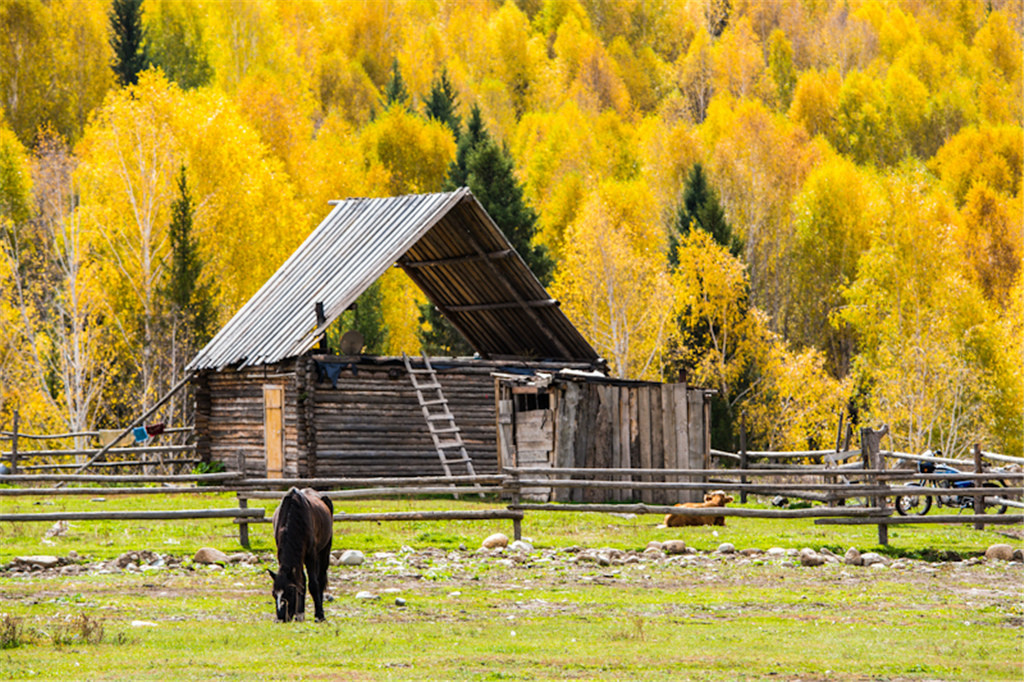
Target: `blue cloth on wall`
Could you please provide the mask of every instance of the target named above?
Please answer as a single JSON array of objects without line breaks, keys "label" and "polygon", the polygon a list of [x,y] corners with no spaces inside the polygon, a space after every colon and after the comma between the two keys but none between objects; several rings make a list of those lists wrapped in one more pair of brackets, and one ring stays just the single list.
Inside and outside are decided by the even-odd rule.
[{"label": "blue cloth on wall", "polygon": [[136,443],[140,443],[144,442],[148,440],[149,436],[145,427],[143,426],[138,426],[133,429],[133,435],[135,439]]},{"label": "blue cloth on wall", "polygon": [[358,368],[355,362],[349,363],[329,363],[316,361],[318,381],[322,381],[329,380],[333,388],[337,390],[337,383],[341,373],[345,369],[351,368],[354,377],[358,374]]}]

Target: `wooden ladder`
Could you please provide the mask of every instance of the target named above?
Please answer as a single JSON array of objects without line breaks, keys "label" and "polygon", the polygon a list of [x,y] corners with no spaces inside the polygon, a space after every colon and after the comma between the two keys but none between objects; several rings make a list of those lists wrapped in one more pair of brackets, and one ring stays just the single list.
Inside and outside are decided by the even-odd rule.
[{"label": "wooden ladder", "polygon": [[[452,477],[451,464],[465,464],[468,475],[475,475],[473,464],[467,451],[459,429],[449,408],[440,383],[426,353],[421,353],[424,365],[424,369],[414,369],[408,356],[403,352],[403,360],[420,405],[425,420],[446,477]],[[418,378],[423,377],[425,382],[421,383]],[[479,488],[479,483],[473,486]]]}]

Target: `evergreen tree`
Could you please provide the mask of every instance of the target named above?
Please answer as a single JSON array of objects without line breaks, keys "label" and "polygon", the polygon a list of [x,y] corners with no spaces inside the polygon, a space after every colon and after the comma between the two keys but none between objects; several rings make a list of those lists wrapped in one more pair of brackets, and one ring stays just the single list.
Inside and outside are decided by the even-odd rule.
[{"label": "evergreen tree", "polygon": [[[444,188],[449,191],[465,186],[469,187],[478,200],[542,284],[547,285],[552,277],[554,265],[546,248],[532,243],[536,228],[537,215],[524,201],[522,187],[514,175],[514,161],[508,149],[494,141],[486,130],[479,107],[473,104],[465,130],[459,134],[455,161],[450,165]],[[471,349],[461,336],[436,310],[432,304],[421,306],[420,325],[429,324],[431,331],[421,331],[421,340],[427,352],[443,351],[452,354],[469,354]]]},{"label": "evergreen tree", "polygon": [[733,256],[738,256],[742,250],[742,241],[732,233],[731,227],[727,222],[716,191],[707,181],[707,177],[700,163],[696,163],[691,169],[684,187],[683,200],[678,210],[676,229],[670,232],[669,249],[669,261],[673,268],[678,264],[676,251],[679,241],[679,237],[688,234],[691,228],[701,229],[710,234],[720,244],[727,247]]},{"label": "evergreen tree", "polygon": [[346,331],[350,329],[357,331],[363,336],[364,344],[364,353],[371,354],[382,354],[387,349],[388,331],[383,318],[382,307],[383,300],[380,280],[377,280],[361,294],[351,309],[346,311],[342,317],[342,323]]},{"label": "evergreen tree", "polygon": [[112,67],[122,86],[137,84],[138,74],[147,67],[147,58],[144,46],[144,33],[142,23],[142,0],[114,0],[108,16],[111,28],[110,44],[114,53],[114,60]]},{"label": "evergreen tree", "polygon": [[186,178],[186,168],[182,166],[177,180],[178,196],[171,204],[172,216],[169,231],[171,247],[171,262],[164,294],[170,304],[177,322],[183,326],[190,351],[197,350],[211,338],[215,321],[212,297],[208,288],[199,284],[203,265],[192,232],[194,209]]},{"label": "evergreen tree", "polygon": [[409,109],[410,105],[410,97],[401,74],[400,68],[397,59],[393,59],[391,75],[385,86],[384,95],[384,108],[386,109],[396,105]]},{"label": "evergreen tree", "polygon": [[441,74],[432,84],[431,90],[425,102],[425,113],[428,118],[440,121],[449,127],[457,141],[460,137],[461,129],[461,117],[456,113],[457,101],[457,96],[445,70],[442,70]]}]

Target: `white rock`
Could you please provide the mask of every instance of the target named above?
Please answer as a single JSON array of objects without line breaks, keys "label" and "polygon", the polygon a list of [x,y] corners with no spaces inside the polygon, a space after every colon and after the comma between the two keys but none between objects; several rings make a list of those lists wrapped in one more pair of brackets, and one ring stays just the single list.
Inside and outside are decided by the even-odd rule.
[{"label": "white rock", "polygon": [[863,565],[863,559],[861,553],[855,548],[850,547],[846,552],[844,556],[844,560],[847,565]]},{"label": "white rock", "polygon": [[676,539],[674,540],[669,540],[662,543],[662,549],[667,554],[681,554],[686,552],[686,543],[682,540]]},{"label": "white rock", "polygon": [[200,564],[225,564],[229,562],[229,558],[227,554],[215,548],[204,547],[198,550],[193,557],[193,562]]},{"label": "white rock", "polygon": [[800,550],[799,555],[801,565],[806,566],[819,566],[825,563],[825,558],[810,548],[804,548]]},{"label": "white rock", "polygon": [[507,546],[509,542],[508,537],[502,533],[496,533],[487,537],[482,543],[481,547],[487,549],[492,549],[502,547],[502,548]]},{"label": "white rock", "polygon": [[368,591],[360,591],[355,595],[355,599],[360,600],[366,600],[371,601],[380,599],[380,596]]},{"label": "white rock", "polygon": [[523,540],[517,540],[507,546],[510,551],[523,552],[529,553],[533,551],[534,547],[530,543]]},{"label": "white rock", "polygon": [[663,543],[658,541],[651,541],[647,544],[646,549],[655,549],[659,551],[663,549]]},{"label": "white rock", "polygon": [[788,550],[781,548],[777,547],[773,547],[768,549],[766,553],[767,557],[776,558],[786,556]]},{"label": "white rock", "polygon": [[891,562],[889,559],[879,554],[872,552],[868,552],[861,555],[862,566],[873,566],[881,563],[884,566],[888,566]]},{"label": "white rock", "polygon": [[1014,548],[1008,544],[999,543],[991,545],[985,552],[985,558],[989,560],[993,560],[1012,561],[1014,557]]},{"label": "white rock", "polygon": [[59,557],[47,555],[29,555],[15,557],[14,562],[20,565],[28,566],[37,565],[43,568],[52,568],[57,566],[59,562]]},{"label": "white rock", "polygon": [[141,627],[157,627],[157,624],[153,622],[140,620],[131,620],[131,626],[136,628]]},{"label": "white rock", "polygon": [[339,563],[342,565],[352,566],[361,565],[365,560],[365,555],[359,550],[350,549],[344,551],[339,558]]},{"label": "white rock", "polygon": [[731,543],[725,542],[727,543],[723,543],[719,546],[717,551],[722,554],[732,554],[736,552],[735,546]]}]

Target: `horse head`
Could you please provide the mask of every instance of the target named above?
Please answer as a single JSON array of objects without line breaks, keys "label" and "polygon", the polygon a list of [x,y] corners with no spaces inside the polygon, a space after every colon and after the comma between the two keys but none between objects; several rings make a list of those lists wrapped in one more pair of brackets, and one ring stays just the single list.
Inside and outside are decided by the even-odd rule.
[{"label": "horse head", "polygon": [[305,580],[296,577],[295,572],[282,570],[277,573],[267,569],[273,581],[273,587],[272,594],[274,599],[277,618],[278,622],[289,622],[293,620],[304,621]]}]

